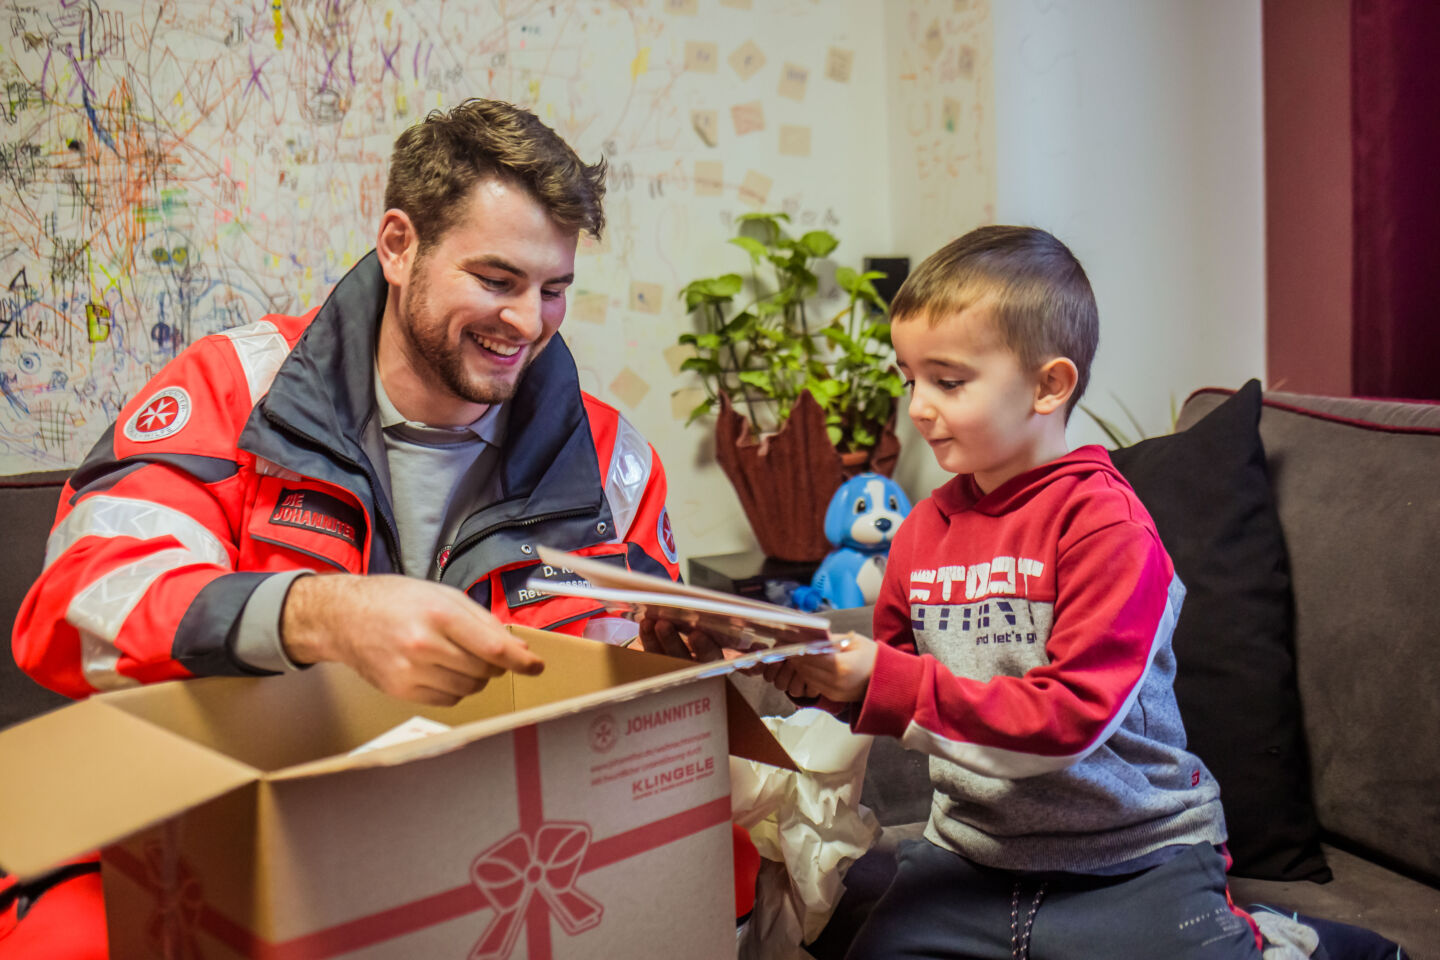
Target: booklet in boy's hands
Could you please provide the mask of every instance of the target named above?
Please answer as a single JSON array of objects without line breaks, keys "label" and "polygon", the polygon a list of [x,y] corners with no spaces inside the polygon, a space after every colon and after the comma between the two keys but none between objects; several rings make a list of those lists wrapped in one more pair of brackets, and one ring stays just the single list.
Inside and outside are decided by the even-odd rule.
[{"label": "booklet in boy's hands", "polygon": [[593,559],[542,546],[538,547],[541,559],[553,571],[564,571],[582,579],[550,579],[538,574],[527,581],[526,588],[538,592],[595,599],[611,613],[637,620],[649,614],[706,631],[722,646],[740,652],[798,643],[806,644],[806,652],[821,653],[844,649],[844,638],[830,636],[827,619],[774,605],[635,572]]}]

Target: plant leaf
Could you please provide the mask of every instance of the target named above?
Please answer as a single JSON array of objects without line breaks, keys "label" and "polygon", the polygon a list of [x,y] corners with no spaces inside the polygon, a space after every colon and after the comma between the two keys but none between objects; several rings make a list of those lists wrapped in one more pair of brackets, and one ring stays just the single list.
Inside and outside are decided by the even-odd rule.
[{"label": "plant leaf", "polygon": [[730,273],[702,281],[704,291],[708,297],[718,300],[729,300],[741,291],[743,284],[743,278],[738,273]]},{"label": "plant leaf", "polygon": [[769,222],[780,221],[789,222],[791,218],[789,215],[783,212],[774,212],[770,213],[762,212],[750,212],[739,215],[734,219],[738,222],[771,221]]},{"label": "plant leaf", "polygon": [[718,375],[722,370],[720,364],[713,359],[700,357],[691,357],[683,361],[681,365],[681,371],[693,371],[705,375]]},{"label": "plant leaf", "polygon": [[1134,415],[1126,405],[1116,395],[1112,393],[1112,397],[1125,415],[1130,424],[1135,430],[1137,439],[1144,439],[1146,435],[1143,429]]},{"label": "plant leaf", "polygon": [[823,258],[833,251],[838,245],[838,240],[826,230],[814,230],[804,234],[798,242],[798,246],[812,257],[817,258]]},{"label": "plant leaf", "polygon": [[891,336],[891,324],[887,321],[879,321],[865,327],[861,334],[862,338],[879,342],[888,347],[892,345]]},{"label": "plant leaf", "polygon": [[786,300],[779,298],[770,298],[756,303],[753,309],[758,317],[762,319],[779,313],[783,311]]},{"label": "plant leaf", "polygon": [[754,262],[759,263],[770,252],[766,246],[753,238],[745,236],[732,237],[728,242],[745,250]]},{"label": "plant leaf", "polygon": [[687,427],[697,419],[709,413],[713,408],[715,401],[709,398],[707,398],[690,412],[686,421]]},{"label": "plant leaf", "polygon": [[737,377],[741,382],[759,389],[769,395],[774,395],[774,387],[770,371],[750,370],[740,372]]},{"label": "plant leaf", "polygon": [[738,314],[722,327],[720,333],[731,340],[738,339],[747,332],[748,328],[756,319],[756,315],[746,310]]},{"label": "plant leaf", "polygon": [[1096,423],[1107,436],[1117,449],[1131,445],[1131,440],[1114,424],[1104,418],[1084,404],[1078,404],[1079,408]]}]

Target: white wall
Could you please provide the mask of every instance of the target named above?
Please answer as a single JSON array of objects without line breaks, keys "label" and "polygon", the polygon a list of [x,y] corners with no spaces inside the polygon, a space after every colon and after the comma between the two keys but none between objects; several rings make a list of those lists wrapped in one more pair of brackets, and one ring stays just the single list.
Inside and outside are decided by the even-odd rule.
[{"label": "white wall", "polygon": [[[1178,405],[1195,388],[1211,385],[1234,387],[1264,372],[1264,263],[1261,23],[1260,0],[996,0],[993,7],[997,181],[996,221],[1036,225],[1050,230],[1071,246],[1088,271],[1101,311],[1101,344],[1086,402],[1109,420],[1125,420],[1116,397],[1136,415],[1147,436],[1168,432],[1171,397]],[[945,478],[918,443],[911,443],[902,459],[901,483],[920,495]],[[1106,441],[1088,418],[1077,411],[1070,428],[1072,444]]]}]

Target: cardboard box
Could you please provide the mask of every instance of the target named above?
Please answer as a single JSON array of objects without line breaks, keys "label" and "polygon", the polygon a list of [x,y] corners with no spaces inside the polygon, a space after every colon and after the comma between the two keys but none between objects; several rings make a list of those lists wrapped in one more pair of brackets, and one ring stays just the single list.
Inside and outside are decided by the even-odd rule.
[{"label": "cardboard box", "polygon": [[[716,666],[692,664],[514,627],[545,660],[547,670],[537,678],[507,675],[453,709],[426,708],[385,697],[343,667],[323,666],[277,678],[188,680],[99,695],[0,733],[0,763],[8,784],[0,794],[0,866],[25,879],[75,854],[102,847],[112,955],[118,958],[486,958],[731,958],[735,949],[728,752],[784,766],[794,765]],[[351,757],[347,752],[419,713],[453,730]]]}]

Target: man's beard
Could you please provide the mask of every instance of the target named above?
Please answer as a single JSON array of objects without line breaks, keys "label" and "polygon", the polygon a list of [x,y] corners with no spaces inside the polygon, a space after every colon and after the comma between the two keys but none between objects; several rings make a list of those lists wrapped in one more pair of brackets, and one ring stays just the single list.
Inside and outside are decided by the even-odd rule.
[{"label": "man's beard", "polygon": [[[470,403],[490,405],[508,401],[513,395],[520,379],[538,354],[533,345],[524,347],[527,354],[513,379],[491,378],[475,378],[464,363],[464,344],[448,343],[446,326],[443,319],[435,323],[429,312],[428,290],[419,262],[412,271],[413,282],[402,297],[399,316],[402,331],[425,369],[455,396]],[[461,338],[469,338],[469,334],[462,332]]]}]

